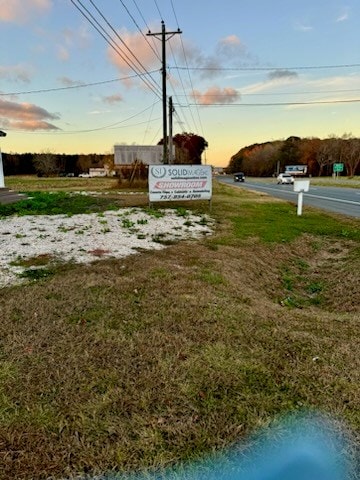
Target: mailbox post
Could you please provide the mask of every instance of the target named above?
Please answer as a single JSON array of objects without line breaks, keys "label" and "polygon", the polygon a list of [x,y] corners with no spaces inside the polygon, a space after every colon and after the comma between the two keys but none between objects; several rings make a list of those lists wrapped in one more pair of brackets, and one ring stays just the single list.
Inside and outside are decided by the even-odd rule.
[{"label": "mailbox post", "polygon": [[296,180],[294,183],[294,192],[298,192],[298,196],[297,213],[298,216],[302,215],[303,195],[303,193],[309,191],[310,181],[308,180]]}]

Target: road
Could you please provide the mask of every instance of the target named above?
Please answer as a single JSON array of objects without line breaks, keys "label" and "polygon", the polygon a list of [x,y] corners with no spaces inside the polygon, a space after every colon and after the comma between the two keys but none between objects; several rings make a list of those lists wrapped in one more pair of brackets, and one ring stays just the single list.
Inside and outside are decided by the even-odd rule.
[{"label": "road", "polygon": [[[305,213],[306,206],[310,206],[336,213],[352,217],[360,218],[360,189],[356,188],[326,187],[311,186],[311,179],[309,192],[303,194],[303,213]],[[293,185],[277,185],[274,180],[267,183],[249,179],[242,183],[238,182],[234,182],[232,176],[217,176],[219,182],[230,184],[240,188],[245,188],[266,193],[271,196],[289,201],[297,205],[298,194],[293,191]]]}]

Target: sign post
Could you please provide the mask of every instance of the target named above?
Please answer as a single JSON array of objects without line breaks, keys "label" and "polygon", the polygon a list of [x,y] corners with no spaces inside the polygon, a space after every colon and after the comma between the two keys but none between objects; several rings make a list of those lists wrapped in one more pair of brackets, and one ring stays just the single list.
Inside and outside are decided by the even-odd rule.
[{"label": "sign post", "polygon": [[333,166],[333,172],[336,178],[337,178],[339,173],[343,172],[344,168],[344,164],[342,163],[334,163]]},{"label": "sign post", "polygon": [[302,215],[303,197],[303,193],[309,191],[310,181],[308,180],[296,180],[294,183],[294,192],[298,192],[298,194],[297,215],[300,216]]}]

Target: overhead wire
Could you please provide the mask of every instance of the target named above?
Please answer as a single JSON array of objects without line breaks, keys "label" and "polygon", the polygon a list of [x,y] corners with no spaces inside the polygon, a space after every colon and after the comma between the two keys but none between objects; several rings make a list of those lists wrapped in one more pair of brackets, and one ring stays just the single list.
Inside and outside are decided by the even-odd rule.
[{"label": "overhead wire", "polygon": [[[124,128],[131,127],[147,123],[149,124],[151,122],[149,120],[140,122],[135,124],[128,125],[124,125],[123,127],[118,126],[144,113],[150,109],[152,110],[156,104],[160,102],[158,99],[156,102],[137,113],[127,118],[111,124],[96,128],[92,129],[74,130],[68,131],[61,130],[56,132],[36,132],[36,134],[54,134],[59,135],[81,133],[86,133],[105,130],[110,129],[118,128]],[[16,133],[17,129],[7,129]],[[21,130],[21,132],[26,133],[35,133],[33,132],[28,132]],[[151,120],[152,121],[156,121],[161,117]]]},{"label": "overhead wire", "polygon": [[[134,53],[131,50],[111,24],[95,4],[93,0],[89,0],[90,2],[101,17],[116,36],[122,44],[130,54],[136,61],[144,71],[145,72],[149,75],[156,86],[156,87],[160,88],[156,81],[148,71],[147,69]],[[127,59],[130,61],[129,57],[123,52]]]},{"label": "overhead wire", "polygon": [[[143,75],[147,75],[147,73],[138,73],[140,74],[129,75],[124,77],[113,79],[95,82],[85,83],[81,83],[74,85],[70,85],[62,87],[56,87],[44,89],[33,90],[13,92],[0,92],[0,96],[12,96],[26,94],[32,94],[52,92],[67,90],[83,88],[102,85],[127,80],[138,77]],[[154,70],[149,73],[153,73],[160,72],[160,69]]]},{"label": "overhead wire", "polygon": [[360,67],[360,64],[356,63],[352,64],[346,64],[326,65],[304,66],[280,67],[189,67],[187,63],[185,66],[169,67],[172,69],[176,68],[181,70],[202,71],[260,71],[282,71],[305,70],[310,70],[331,69],[352,68],[356,68]]},{"label": "overhead wire", "polygon": [[[199,123],[201,132],[204,137],[204,133],[203,126],[201,120],[199,109],[196,103],[195,104],[196,110]],[[180,35],[180,39],[183,55],[184,61],[188,67],[188,63],[185,49],[183,41],[181,36]],[[174,16],[177,23],[178,29],[179,27],[178,18],[175,10],[173,1],[171,0],[171,4]],[[194,91],[193,81],[192,80],[189,69],[187,70],[188,74],[188,77],[192,92],[193,91]],[[190,113],[193,120],[194,124],[197,129],[195,119],[192,112],[192,110],[190,107]],[[187,104],[191,105],[189,102]]]},{"label": "overhead wire", "polygon": [[[126,53],[121,50],[117,44],[110,35],[106,31],[87,8],[82,4],[81,0],[76,0],[81,6],[84,10],[81,9],[75,2],[75,0],[70,0],[71,2],[80,12],[87,20],[98,32],[110,46],[120,57],[137,76],[145,83],[148,88],[160,98],[161,98],[161,94],[159,92],[160,86],[156,83],[155,85],[146,78],[139,74],[144,72],[138,72],[138,67],[136,67],[126,54]],[[145,73],[148,74],[148,72],[145,68]]]},{"label": "overhead wire", "polygon": [[252,103],[219,103],[203,104],[200,106],[207,107],[255,107],[278,106],[291,106],[312,105],[329,104],[352,103],[356,103],[360,102],[360,99],[344,99],[342,100],[326,100],[322,101],[300,102],[286,102]]},{"label": "overhead wire", "polygon": [[[142,36],[143,38],[149,46],[150,48],[158,59],[160,62],[161,60],[161,58],[158,52],[149,41],[146,35],[145,36],[133,15],[131,13],[128,8],[124,3],[123,0],[119,0],[121,4],[122,4],[124,8]],[[148,30],[150,30],[149,27]]]},{"label": "overhead wire", "polygon": [[155,5],[158,11],[159,15],[161,19],[162,21],[163,19],[163,17],[159,8],[158,4],[156,0],[154,0]]},{"label": "overhead wire", "polygon": [[[150,28],[139,7],[136,1],[137,0],[133,0],[133,2],[143,22],[147,29],[147,31],[150,31]],[[158,45],[156,42],[154,37],[152,36],[151,38],[154,48],[157,52],[157,57],[160,62],[161,62],[161,58],[159,53],[158,52]]]}]

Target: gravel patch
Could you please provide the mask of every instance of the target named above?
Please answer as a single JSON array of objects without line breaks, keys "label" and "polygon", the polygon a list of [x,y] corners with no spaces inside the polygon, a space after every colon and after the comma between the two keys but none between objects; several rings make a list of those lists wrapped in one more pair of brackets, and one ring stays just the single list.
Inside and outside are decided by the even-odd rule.
[{"label": "gravel patch", "polygon": [[[0,287],[18,284],[27,280],[21,277],[26,269],[45,268],[36,266],[36,260],[42,257],[51,259],[57,262],[89,263],[95,260],[106,258],[121,258],[137,253],[142,250],[166,248],[166,244],[186,239],[196,239],[212,233],[213,221],[209,216],[204,215],[200,216],[194,215],[189,212],[185,215],[179,215],[176,211],[169,209],[160,210],[160,217],[153,215],[139,208],[125,208],[117,211],[107,211],[100,214],[58,215],[47,215],[8,217],[0,219]],[[30,264],[32,258],[34,265]]]}]

